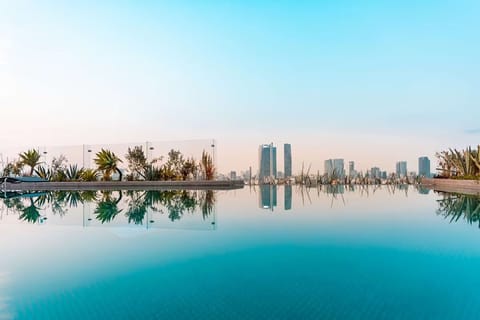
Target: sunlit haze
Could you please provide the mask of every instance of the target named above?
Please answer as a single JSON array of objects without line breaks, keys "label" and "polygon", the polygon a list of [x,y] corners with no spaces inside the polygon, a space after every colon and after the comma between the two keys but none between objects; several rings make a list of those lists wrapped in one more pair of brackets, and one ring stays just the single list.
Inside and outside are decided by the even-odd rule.
[{"label": "sunlit haze", "polygon": [[83,1],[79,2],[0,0],[0,148],[40,145],[44,146],[172,140],[217,139],[220,172],[258,168],[258,145],[273,142],[279,150],[279,170],[282,170],[283,143],[292,143],[293,172],[298,174],[303,162],[314,170],[323,170],[323,161],[331,157],[355,161],[359,171],[375,166],[394,172],[396,161],[407,160],[411,171],[417,170],[417,157],[427,155],[433,160],[435,152],[451,147],[462,147],[479,144],[480,132],[480,62],[480,2],[474,0],[444,1],[123,1]]}]

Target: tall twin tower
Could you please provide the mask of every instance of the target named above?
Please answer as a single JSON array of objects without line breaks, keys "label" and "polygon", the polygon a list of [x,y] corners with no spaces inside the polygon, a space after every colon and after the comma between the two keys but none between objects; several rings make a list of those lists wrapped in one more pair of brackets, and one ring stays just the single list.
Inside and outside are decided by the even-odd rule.
[{"label": "tall twin tower", "polygon": [[[277,154],[276,147],[272,144],[264,144],[259,146],[259,179],[264,180],[268,178],[272,179],[276,179],[278,177],[277,166]],[[291,144],[284,144],[284,177],[287,179],[292,177],[292,161]]]}]

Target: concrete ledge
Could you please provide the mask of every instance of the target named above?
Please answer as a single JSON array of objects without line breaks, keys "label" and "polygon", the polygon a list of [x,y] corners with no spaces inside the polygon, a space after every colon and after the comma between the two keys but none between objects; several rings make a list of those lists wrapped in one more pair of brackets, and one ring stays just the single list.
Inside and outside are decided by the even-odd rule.
[{"label": "concrete ledge", "polygon": [[174,189],[197,190],[224,190],[239,189],[244,187],[244,181],[120,181],[97,181],[95,182],[40,182],[18,183],[12,184],[10,183],[2,184],[0,191],[49,191],[62,190],[66,191],[79,190],[170,190]]},{"label": "concrete ledge", "polygon": [[445,179],[435,179],[423,178],[421,182],[423,186],[437,191],[468,194],[473,195],[480,196],[480,180],[467,180]]}]

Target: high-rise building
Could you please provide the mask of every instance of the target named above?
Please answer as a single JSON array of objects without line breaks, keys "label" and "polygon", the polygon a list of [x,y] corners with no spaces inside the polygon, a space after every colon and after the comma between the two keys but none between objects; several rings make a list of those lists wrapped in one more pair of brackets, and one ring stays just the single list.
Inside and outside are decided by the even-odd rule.
[{"label": "high-rise building", "polygon": [[407,162],[405,161],[400,161],[396,163],[396,175],[399,177],[406,177],[407,175]]},{"label": "high-rise building", "polygon": [[326,175],[332,177],[330,176],[334,175],[339,178],[344,178],[345,176],[344,159],[327,159],[329,160],[325,160],[324,165],[325,173]]},{"label": "high-rise building", "polygon": [[423,177],[427,177],[427,178],[431,176],[430,167],[430,161],[428,157],[424,156],[425,157],[420,157],[418,160],[418,175]]},{"label": "high-rise building", "polygon": [[327,176],[331,176],[333,173],[334,167],[332,158],[324,161],[324,172]]},{"label": "high-rise building", "polygon": [[355,169],[355,165],[354,161],[349,161],[349,177],[355,177],[356,175]]},{"label": "high-rise building", "polygon": [[382,171],[381,174],[381,178],[385,180],[385,179],[389,178],[388,177],[387,171]]},{"label": "high-rise building", "polygon": [[230,179],[232,180],[236,180],[237,178],[236,171],[231,171],[230,174]]},{"label": "high-rise building", "polygon": [[344,159],[334,159],[333,165],[334,163],[334,169],[336,173],[339,178],[344,178],[345,176]]},{"label": "high-rise building", "polygon": [[277,176],[276,152],[276,147],[274,147],[273,143],[268,145],[269,144],[260,145],[259,150],[259,180],[265,180],[265,178],[276,178]]},{"label": "high-rise building", "polygon": [[292,159],[291,148],[291,144],[284,144],[284,177],[287,179],[291,177],[292,175]]},{"label": "high-rise building", "polygon": [[371,178],[380,179],[381,177],[381,172],[380,168],[376,167],[372,167],[374,168],[371,168]]}]

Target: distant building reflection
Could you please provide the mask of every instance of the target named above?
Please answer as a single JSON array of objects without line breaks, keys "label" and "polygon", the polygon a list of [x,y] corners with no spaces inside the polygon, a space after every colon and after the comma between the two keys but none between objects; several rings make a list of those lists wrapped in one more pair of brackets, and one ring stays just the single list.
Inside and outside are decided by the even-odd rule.
[{"label": "distant building reflection", "polygon": [[292,208],[292,186],[290,185],[285,185],[284,188],[284,210],[291,210]]},{"label": "distant building reflection", "polygon": [[325,190],[327,194],[344,194],[345,192],[345,186],[343,185],[326,185],[325,188],[326,186]]},{"label": "distant building reflection", "polygon": [[423,195],[427,195],[429,194],[431,189],[420,186],[418,188],[418,193]]},{"label": "distant building reflection", "polygon": [[277,205],[277,186],[275,185],[260,185],[260,196],[259,207],[263,209],[269,209],[273,210]]}]

